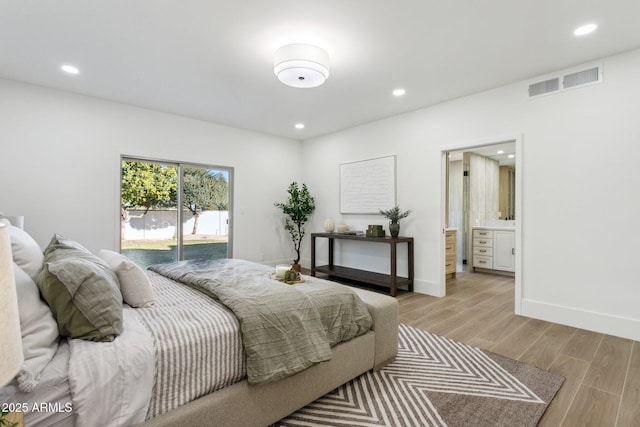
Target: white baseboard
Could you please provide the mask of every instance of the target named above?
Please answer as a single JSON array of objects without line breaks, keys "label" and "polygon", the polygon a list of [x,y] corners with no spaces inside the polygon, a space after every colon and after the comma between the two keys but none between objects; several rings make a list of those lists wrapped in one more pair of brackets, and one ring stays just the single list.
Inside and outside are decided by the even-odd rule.
[{"label": "white baseboard", "polygon": [[597,332],[611,335],[634,340],[636,341],[640,340],[640,319],[627,318],[603,313],[584,310],[572,307],[556,305],[528,299],[522,299],[522,315],[529,317],[561,324]]},{"label": "white baseboard", "polygon": [[414,279],[414,291],[418,293],[429,295],[437,297],[442,297],[446,295],[440,295],[440,286],[434,282],[417,279]]}]

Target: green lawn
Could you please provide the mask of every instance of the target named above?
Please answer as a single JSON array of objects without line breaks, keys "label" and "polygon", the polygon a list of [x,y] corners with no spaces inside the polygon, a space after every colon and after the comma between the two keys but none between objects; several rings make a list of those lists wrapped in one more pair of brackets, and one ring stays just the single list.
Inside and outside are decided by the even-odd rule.
[{"label": "green lawn", "polygon": [[[175,240],[164,240],[162,241],[130,241],[122,242],[122,247],[121,252],[142,267],[146,268],[150,265],[177,261],[177,248]],[[227,257],[227,241],[193,241],[184,241],[184,259],[219,259]]]}]

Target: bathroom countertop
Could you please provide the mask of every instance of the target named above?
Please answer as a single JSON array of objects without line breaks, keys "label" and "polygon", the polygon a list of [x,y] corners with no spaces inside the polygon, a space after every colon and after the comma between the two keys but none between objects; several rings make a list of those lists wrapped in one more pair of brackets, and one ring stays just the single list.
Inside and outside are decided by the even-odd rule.
[{"label": "bathroom countertop", "polygon": [[497,230],[515,230],[515,226],[474,226],[473,229],[478,229]]}]

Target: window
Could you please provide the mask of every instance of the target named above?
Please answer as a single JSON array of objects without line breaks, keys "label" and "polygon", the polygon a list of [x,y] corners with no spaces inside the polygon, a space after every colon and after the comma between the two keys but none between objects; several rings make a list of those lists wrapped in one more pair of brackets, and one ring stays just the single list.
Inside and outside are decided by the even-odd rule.
[{"label": "window", "polygon": [[121,214],[120,251],[145,268],[153,264],[192,259],[218,259],[231,257],[231,211],[233,168],[191,164],[126,157],[122,157],[120,190],[121,194]]}]

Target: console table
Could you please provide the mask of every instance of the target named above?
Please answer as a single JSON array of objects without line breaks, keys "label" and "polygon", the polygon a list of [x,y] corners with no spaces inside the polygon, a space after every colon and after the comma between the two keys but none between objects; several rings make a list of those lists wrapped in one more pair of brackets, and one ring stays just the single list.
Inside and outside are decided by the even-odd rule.
[{"label": "console table", "polygon": [[[408,286],[409,291],[413,291],[414,285],[413,281],[414,277],[414,262],[413,237],[370,237],[359,235],[354,235],[335,233],[311,233],[311,275],[315,277],[317,272],[324,273],[332,276],[385,287],[389,287],[391,296],[396,296],[398,287],[404,286]],[[381,243],[390,245],[390,274],[385,274],[336,265],[334,263],[334,240],[347,240],[364,242]],[[406,243],[408,254],[408,277],[401,277],[397,276],[397,245],[400,243]],[[328,265],[316,266],[316,238],[324,238],[328,239]]]}]

